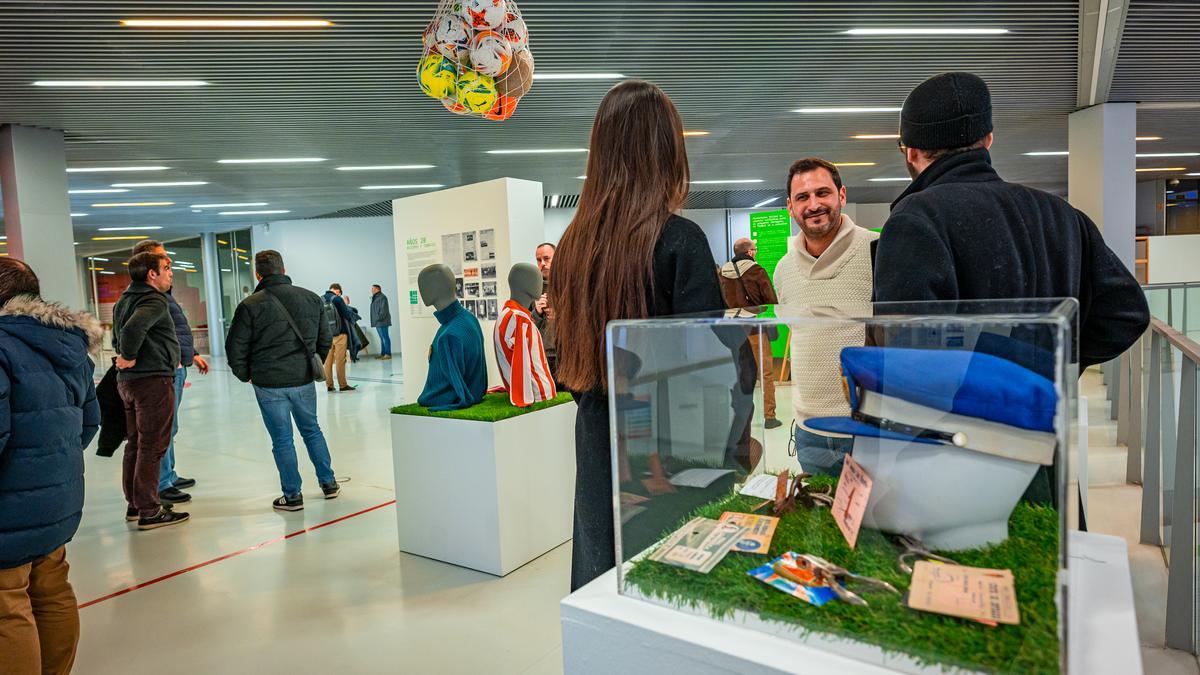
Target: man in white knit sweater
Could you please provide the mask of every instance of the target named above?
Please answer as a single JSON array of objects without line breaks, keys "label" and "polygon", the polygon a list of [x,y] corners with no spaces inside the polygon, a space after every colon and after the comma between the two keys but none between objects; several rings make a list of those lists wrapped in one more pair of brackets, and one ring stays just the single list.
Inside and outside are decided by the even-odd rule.
[{"label": "man in white knit sweater", "polygon": [[[787,207],[802,233],[789,241],[789,251],[780,261],[773,276],[783,316],[810,309],[829,308],[854,315],[869,309],[872,293],[871,244],[879,234],[857,226],[841,212],[846,203],[846,192],[836,165],[818,158],[804,158],[794,163],[789,170]],[[797,458],[805,472],[839,476],[845,454],[850,453],[852,438],[819,434],[802,426],[803,419],[821,416],[847,416],[850,411],[842,388],[839,357],[843,347],[864,345],[864,330],[860,327],[792,325],[790,341],[792,396],[796,417],[793,431]]]}]

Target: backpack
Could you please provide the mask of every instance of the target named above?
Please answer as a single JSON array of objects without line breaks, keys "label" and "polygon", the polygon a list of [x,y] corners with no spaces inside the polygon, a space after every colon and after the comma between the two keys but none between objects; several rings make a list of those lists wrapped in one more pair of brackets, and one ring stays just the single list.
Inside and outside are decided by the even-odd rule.
[{"label": "backpack", "polygon": [[339,334],[340,330],[340,317],[336,309],[332,303],[332,296],[328,297],[322,297],[322,320],[328,325],[330,336],[335,336]]}]

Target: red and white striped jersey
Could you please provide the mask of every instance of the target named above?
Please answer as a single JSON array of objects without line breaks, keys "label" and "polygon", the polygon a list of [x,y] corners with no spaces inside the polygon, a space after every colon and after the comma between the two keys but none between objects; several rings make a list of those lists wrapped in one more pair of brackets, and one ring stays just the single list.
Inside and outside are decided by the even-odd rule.
[{"label": "red and white striped jersey", "polygon": [[502,307],[494,332],[495,351],[501,377],[509,392],[512,404],[518,407],[524,407],[556,397],[557,393],[555,384],[546,361],[542,338],[528,310],[510,299]]}]

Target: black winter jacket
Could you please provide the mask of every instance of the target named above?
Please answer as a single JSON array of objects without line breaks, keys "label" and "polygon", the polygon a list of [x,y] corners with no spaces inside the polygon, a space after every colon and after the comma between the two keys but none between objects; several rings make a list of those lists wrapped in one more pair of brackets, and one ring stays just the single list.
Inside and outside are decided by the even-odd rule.
[{"label": "black winter jacket", "polygon": [[125,359],[138,361],[132,368],[119,371],[117,380],[122,381],[154,376],[173,377],[180,362],[180,346],[166,296],[146,283],[134,281],[124,292],[114,307],[113,318],[113,349]]},{"label": "black winter jacket", "polygon": [[180,347],[180,364],[184,367],[191,367],[194,362],[195,352],[193,335],[185,314],[181,307],[169,290],[166,295],[169,305],[170,312],[175,328]]},{"label": "black winter jacket", "polygon": [[[287,275],[270,275],[263,278],[252,294],[240,303],[236,309],[225,344],[229,367],[239,380],[270,389],[301,386],[313,382],[305,345],[324,361],[333,338],[322,316],[322,299],[309,290],[294,285]],[[273,302],[267,293],[274,294],[290,314],[304,338],[303,346],[277,303]]]},{"label": "black winter jacket", "polygon": [[945,157],[929,166],[894,203],[878,244],[874,272],[875,301],[969,300],[1072,297],[1079,301],[1077,337],[1081,367],[1112,360],[1136,341],[1150,322],[1147,301],[1137,281],[1105,243],[1094,222],[1060,198],[1039,190],[1003,181],[992,167],[989,152],[982,149]]}]

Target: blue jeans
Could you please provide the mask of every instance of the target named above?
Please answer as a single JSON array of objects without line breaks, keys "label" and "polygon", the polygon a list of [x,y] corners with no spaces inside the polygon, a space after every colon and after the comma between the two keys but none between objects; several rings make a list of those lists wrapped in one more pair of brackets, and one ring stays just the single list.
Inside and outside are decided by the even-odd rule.
[{"label": "blue jeans", "polygon": [[376,329],[380,339],[380,355],[390,355],[392,352],[388,326],[377,326]]},{"label": "blue jeans", "polygon": [[174,446],[174,438],[178,430],[178,412],[187,374],[187,368],[180,367],[176,369],[174,380],[175,398],[171,436],[171,440],[161,462],[158,490],[161,492],[173,486],[178,479],[175,469]]},{"label": "blue jeans", "polygon": [[321,485],[334,484],[336,480],[331,464],[329,448],[317,420],[315,383],[296,387],[276,388],[254,387],[261,414],[272,441],[272,452],[280,475],[282,491],[286,497],[300,496],[302,480],[299,472],[293,435],[292,419],[298,428]]},{"label": "blue jeans", "polygon": [[843,438],[823,436],[808,431],[797,424],[794,428],[794,437],[797,459],[805,472],[816,475],[840,476],[846,455],[850,453],[853,447],[853,438]]}]

